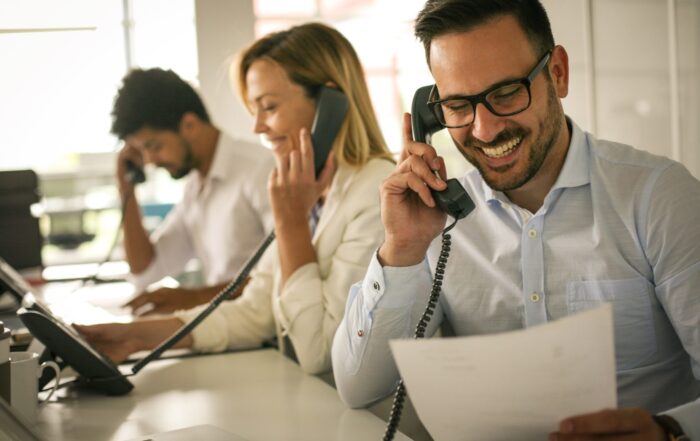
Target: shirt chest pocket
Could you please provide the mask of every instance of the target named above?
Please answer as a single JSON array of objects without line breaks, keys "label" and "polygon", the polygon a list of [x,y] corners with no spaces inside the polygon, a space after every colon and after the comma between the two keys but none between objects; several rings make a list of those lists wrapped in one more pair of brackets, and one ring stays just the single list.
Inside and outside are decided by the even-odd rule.
[{"label": "shirt chest pocket", "polygon": [[616,366],[618,371],[635,368],[646,364],[656,352],[656,340],[651,299],[652,287],[646,279],[627,279],[617,280],[568,282],[567,288],[567,304],[569,315],[596,307],[604,303],[610,303],[613,307]]}]

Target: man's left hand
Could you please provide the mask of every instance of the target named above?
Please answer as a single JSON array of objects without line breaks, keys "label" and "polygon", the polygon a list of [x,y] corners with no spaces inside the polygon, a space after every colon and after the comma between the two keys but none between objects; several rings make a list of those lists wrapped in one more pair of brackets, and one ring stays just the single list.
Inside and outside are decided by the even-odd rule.
[{"label": "man's left hand", "polygon": [[635,408],[631,409],[612,409],[567,418],[560,423],[558,432],[550,434],[549,441],[577,441],[590,440],[629,441],[666,441],[666,435],[660,426],[655,422],[650,413],[642,409]]},{"label": "man's left hand", "polygon": [[130,307],[134,315],[139,316],[143,316],[159,314],[168,314],[176,311],[189,309],[206,302],[206,299],[200,299],[197,290],[191,289],[163,287],[150,292],[143,292],[127,303],[124,307]]}]

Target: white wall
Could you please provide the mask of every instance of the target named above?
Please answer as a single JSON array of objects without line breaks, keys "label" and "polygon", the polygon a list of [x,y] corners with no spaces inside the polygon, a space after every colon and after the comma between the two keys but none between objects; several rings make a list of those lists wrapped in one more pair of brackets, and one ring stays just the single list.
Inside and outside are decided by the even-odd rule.
[{"label": "white wall", "polygon": [[[629,144],[645,150],[681,161],[696,177],[700,177],[700,22],[700,2],[695,0],[543,0],[551,21],[555,40],[566,48],[570,57],[570,95],[564,101],[565,110],[581,127],[594,133],[599,137]],[[678,56],[675,70],[673,57],[674,50]],[[675,130],[679,139],[674,146]],[[670,10],[676,11],[671,18]]]},{"label": "white wall", "polygon": [[252,119],[242,105],[237,96],[230,75],[231,58],[239,51],[251,43],[254,38],[254,18],[252,0],[196,0],[195,7],[199,64],[199,74],[200,90],[211,117],[217,126],[235,137],[256,140],[257,138],[252,131]]}]

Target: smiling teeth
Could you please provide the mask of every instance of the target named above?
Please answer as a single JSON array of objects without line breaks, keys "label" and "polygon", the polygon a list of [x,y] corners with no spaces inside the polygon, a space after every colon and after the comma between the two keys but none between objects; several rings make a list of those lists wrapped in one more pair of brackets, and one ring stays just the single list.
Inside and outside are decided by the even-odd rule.
[{"label": "smiling teeth", "polygon": [[515,138],[508,142],[496,147],[486,148],[482,148],[482,150],[486,156],[493,158],[498,158],[503,157],[511,153],[514,148],[521,142],[521,138]]}]

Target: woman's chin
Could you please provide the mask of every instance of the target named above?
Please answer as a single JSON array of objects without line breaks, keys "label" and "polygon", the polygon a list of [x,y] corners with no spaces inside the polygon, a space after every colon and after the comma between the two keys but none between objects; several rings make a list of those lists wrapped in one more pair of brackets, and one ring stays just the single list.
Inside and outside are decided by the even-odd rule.
[{"label": "woman's chin", "polygon": [[293,150],[293,146],[289,142],[285,141],[279,142],[271,142],[270,147],[274,154],[279,156],[283,156],[289,154]]}]

